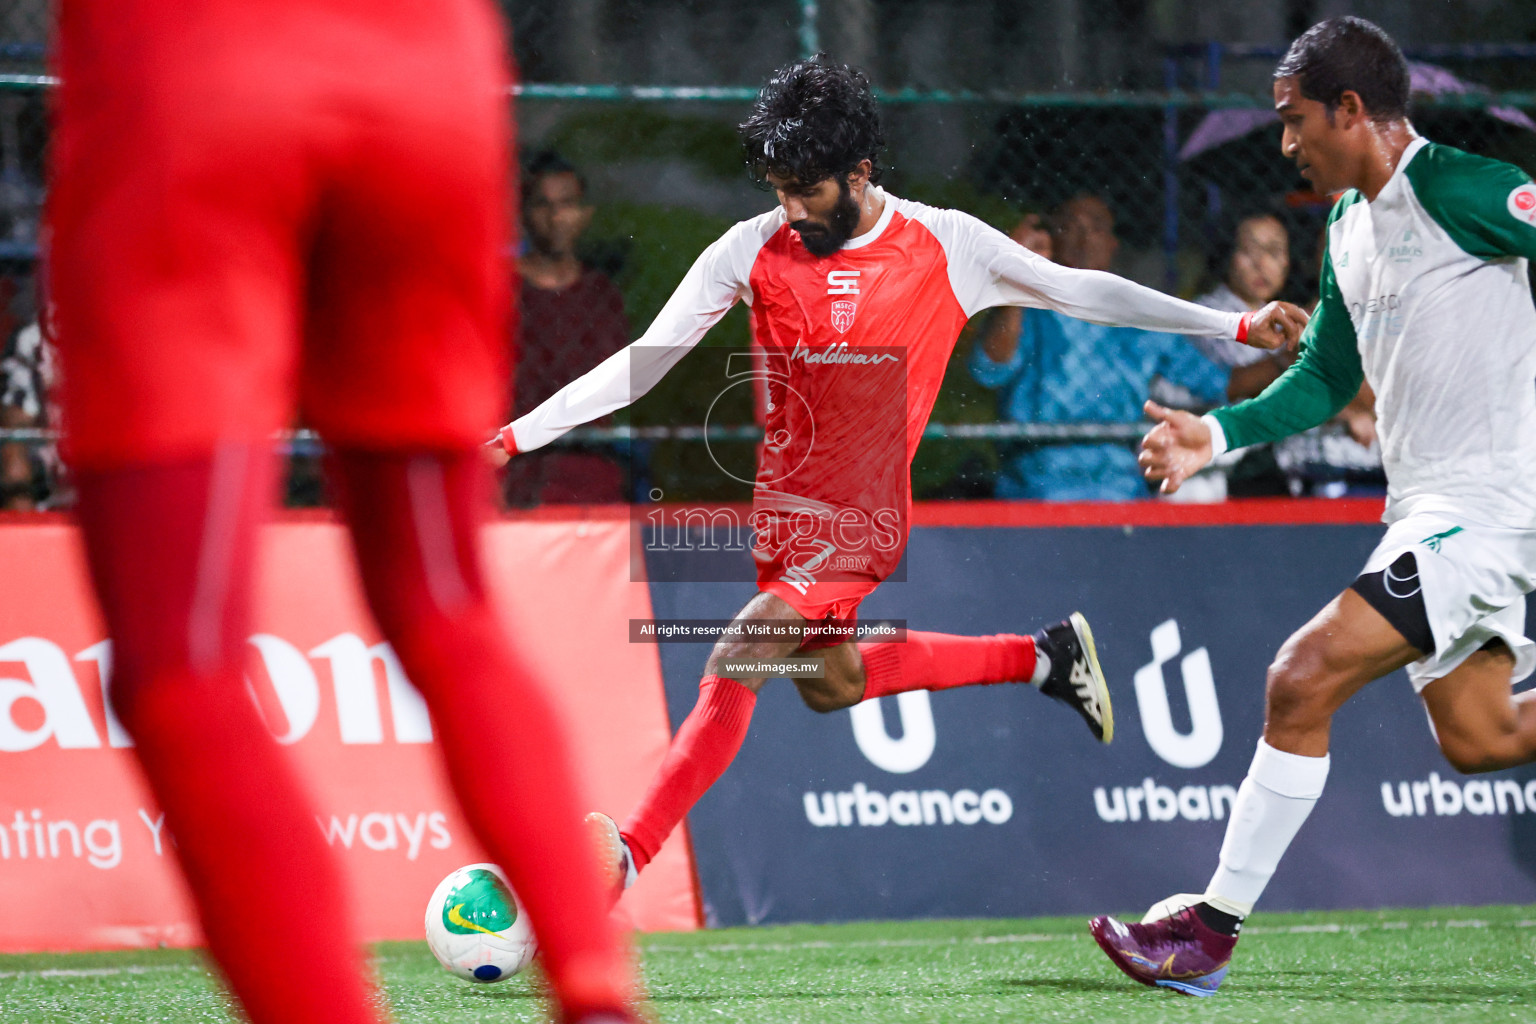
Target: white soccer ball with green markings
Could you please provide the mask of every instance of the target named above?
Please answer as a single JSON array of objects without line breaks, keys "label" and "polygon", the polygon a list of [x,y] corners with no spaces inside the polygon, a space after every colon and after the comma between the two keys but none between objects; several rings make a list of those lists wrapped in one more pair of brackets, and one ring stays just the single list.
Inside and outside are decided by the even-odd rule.
[{"label": "white soccer ball with green markings", "polygon": [[434,955],[447,970],[470,981],[485,983],[500,981],[520,972],[532,961],[538,948],[525,911],[499,867],[485,862],[459,868],[442,881],[432,894],[425,915],[426,939]]}]

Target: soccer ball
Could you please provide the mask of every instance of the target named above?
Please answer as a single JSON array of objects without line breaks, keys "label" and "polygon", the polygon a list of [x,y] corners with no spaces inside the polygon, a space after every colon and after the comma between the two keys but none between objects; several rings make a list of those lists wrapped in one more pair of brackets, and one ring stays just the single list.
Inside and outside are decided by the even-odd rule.
[{"label": "soccer ball", "polygon": [[484,863],[465,866],[451,873],[434,889],[425,914],[425,934],[431,951],[447,970],[467,980],[487,983],[503,980],[523,970],[535,956],[537,946],[526,912],[498,866]]},{"label": "soccer ball", "polygon": [[1153,905],[1146,913],[1142,919],[1142,923],[1151,923],[1171,917],[1205,900],[1205,896],[1201,894],[1181,893],[1167,898]]}]

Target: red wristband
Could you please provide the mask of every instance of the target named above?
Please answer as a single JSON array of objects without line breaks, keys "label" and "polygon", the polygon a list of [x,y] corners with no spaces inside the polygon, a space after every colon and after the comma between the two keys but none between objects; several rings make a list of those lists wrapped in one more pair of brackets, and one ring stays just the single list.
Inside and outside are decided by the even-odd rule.
[{"label": "red wristband", "polygon": [[1236,340],[1241,343],[1247,344],[1250,326],[1254,314],[1251,310],[1242,314],[1236,332]]},{"label": "red wristband", "polygon": [[510,456],[515,456],[519,454],[519,449],[517,446],[512,424],[508,424],[499,431],[499,437],[503,450]]}]

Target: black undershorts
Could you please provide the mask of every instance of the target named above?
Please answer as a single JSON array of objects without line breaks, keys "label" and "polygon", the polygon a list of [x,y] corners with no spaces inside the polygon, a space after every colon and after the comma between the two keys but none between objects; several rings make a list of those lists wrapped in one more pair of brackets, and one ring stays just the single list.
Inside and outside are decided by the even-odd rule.
[{"label": "black undershorts", "polygon": [[1404,552],[1386,569],[1359,576],[1350,587],[1387,620],[1411,646],[1426,655],[1434,652],[1435,645],[1425,606],[1415,557],[1412,552]]}]

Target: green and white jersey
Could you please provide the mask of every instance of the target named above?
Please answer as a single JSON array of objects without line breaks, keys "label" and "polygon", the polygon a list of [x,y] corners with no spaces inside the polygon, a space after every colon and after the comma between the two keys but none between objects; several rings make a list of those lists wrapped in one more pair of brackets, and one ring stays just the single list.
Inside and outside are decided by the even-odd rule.
[{"label": "green and white jersey", "polygon": [[1329,218],[1319,306],[1303,336],[1301,357],[1260,397],[1211,414],[1218,449],[1274,440],[1329,420],[1353,398],[1364,378],[1375,392],[1382,457],[1389,484],[1386,522],[1426,511],[1517,529],[1536,529],[1536,314],[1527,273],[1529,259],[1536,258],[1536,185],[1517,167],[1419,139],[1408,145],[1392,177],[1373,202],[1351,189],[1340,197]]}]

